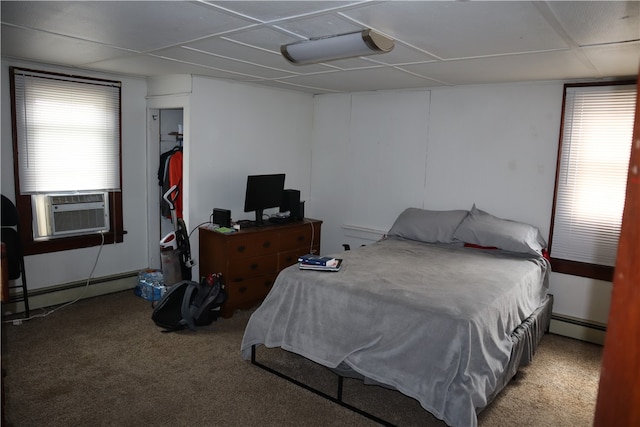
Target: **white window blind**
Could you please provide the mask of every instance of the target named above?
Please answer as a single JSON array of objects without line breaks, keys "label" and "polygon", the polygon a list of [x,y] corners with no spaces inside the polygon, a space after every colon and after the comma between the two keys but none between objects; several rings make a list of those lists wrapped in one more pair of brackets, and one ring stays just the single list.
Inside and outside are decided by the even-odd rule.
[{"label": "white window blind", "polygon": [[552,241],[551,256],[555,258],[615,267],[616,256],[624,206],[633,127],[636,96],[636,85],[566,87],[564,119]]},{"label": "white window blind", "polygon": [[19,178],[21,194],[28,194],[77,191],[120,191],[120,82],[95,80],[15,69],[14,74]]}]

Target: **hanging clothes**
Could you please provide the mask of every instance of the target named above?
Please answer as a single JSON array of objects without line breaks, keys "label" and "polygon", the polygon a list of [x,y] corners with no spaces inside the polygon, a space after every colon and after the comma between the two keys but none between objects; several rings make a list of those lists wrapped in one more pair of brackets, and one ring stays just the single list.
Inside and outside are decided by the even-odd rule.
[{"label": "hanging clothes", "polygon": [[158,179],[158,185],[163,186],[166,178],[167,169],[169,158],[177,151],[183,150],[181,146],[176,146],[168,151],[161,154],[160,157],[160,162],[158,171],[157,175]]},{"label": "hanging clothes", "polygon": [[182,207],[183,207],[182,198],[183,191],[182,184],[183,156],[182,151],[176,151],[170,158],[168,168],[169,188],[177,184],[179,193],[174,203],[177,218],[183,218],[183,214]]},{"label": "hanging clothes", "polygon": [[160,155],[160,163],[158,171],[158,184],[162,187],[160,204],[161,208],[161,215],[167,218],[171,218],[170,208],[163,196],[174,184],[178,185],[179,192],[178,197],[174,203],[177,217],[182,219],[182,146],[177,146],[172,149]]}]

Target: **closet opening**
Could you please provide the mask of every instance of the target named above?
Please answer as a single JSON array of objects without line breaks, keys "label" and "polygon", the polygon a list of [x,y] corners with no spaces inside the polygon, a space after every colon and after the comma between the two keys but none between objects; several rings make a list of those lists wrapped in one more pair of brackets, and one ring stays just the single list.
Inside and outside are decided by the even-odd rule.
[{"label": "closet opening", "polygon": [[162,270],[163,251],[162,242],[169,234],[175,231],[176,227],[172,219],[172,212],[169,205],[163,196],[173,185],[177,185],[178,191],[176,199],[172,198],[174,209],[173,214],[178,218],[183,218],[183,197],[186,187],[183,170],[183,153],[185,141],[184,134],[184,108],[176,106],[165,108],[149,108],[147,122],[147,155],[148,167],[147,171],[148,191],[148,268]]},{"label": "closet opening", "polygon": [[174,229],[171,219],[169,204],[163,199],[163,195],[174,185],[178,185],[179,194],[175,204],[176,214],[178,218],[182,218],[182,204],[183,182],[182,178],[183,126],[183,109],[159,109],[159,140],[158,153],[159,157],[158,168],[158,191],[160,223],[160,227],[158,241]]}]

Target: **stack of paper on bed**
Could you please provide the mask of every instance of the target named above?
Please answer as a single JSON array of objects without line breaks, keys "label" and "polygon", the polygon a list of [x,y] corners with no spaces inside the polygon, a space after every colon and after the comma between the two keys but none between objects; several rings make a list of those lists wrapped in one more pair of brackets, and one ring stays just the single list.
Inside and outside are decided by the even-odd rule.
[{"label": "stack of paper on bed", "polygon": [[342,263],[342,259],[335,258],[329,257],[324,257],[316,255],[311,254],[307,254],[302,256],[298,258],[299,264],[299,268],[303,270],[330,271],[339,271]]}]

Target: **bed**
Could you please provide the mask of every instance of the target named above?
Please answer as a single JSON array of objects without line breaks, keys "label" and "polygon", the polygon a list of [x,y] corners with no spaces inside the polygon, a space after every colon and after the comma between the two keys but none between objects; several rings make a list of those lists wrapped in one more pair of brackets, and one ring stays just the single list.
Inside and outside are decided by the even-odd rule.
[{"label": "bed", "polygon": [[257,346],[278,347],[305,357],[342,375],[359,377],[367,382],[395,389],[417,400],[424,409],[451,426],[476,426],[478,413],[503,389],[521,366],[530,362],[537,346],[549,324],[553,299],[548,293],[549,263],[542,254],[546,245],[537,228],[523,223],[502,219],[474,207],[470,210],[436,211],[408,208],[398,217],[386,238],[364,247],[338,254],[343,260],[340,272],[302,271],[295,265],[281,271],[268,296],[252,315],[247,325],[241,346],[242,358],[250,359]]}]

